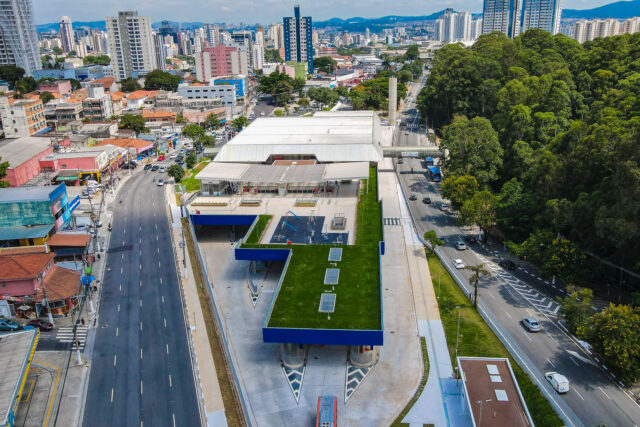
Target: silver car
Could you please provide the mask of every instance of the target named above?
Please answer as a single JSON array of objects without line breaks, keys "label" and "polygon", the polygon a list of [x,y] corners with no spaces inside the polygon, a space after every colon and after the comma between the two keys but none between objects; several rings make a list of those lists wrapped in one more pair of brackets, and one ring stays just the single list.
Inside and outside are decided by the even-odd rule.
[{"label": "silver car", "polygon": [[530,332],[538,332],[541,330],[541,326],[538,321],[534,318],[530,317],[527,317],[522,319],[522,323],[525,328]]}]

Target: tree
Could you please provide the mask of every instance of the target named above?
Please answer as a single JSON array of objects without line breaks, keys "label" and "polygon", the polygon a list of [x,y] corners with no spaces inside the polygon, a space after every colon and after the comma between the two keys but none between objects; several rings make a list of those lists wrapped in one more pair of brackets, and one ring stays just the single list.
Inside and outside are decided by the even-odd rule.
[{"label": "tree", "polygon": [[157,90],[176,91],[181,80],[181,77],[161,70],[154,70],[145,75],[144,87],[148,90]]},{"label": "tree", "polygon": [[320,57],[313,58],[313,64],[316,69],[321,72],[330,73],[335,70],[337,66],[337,62],[332,58],[328,56],[324,56]]},{"label": "tree", "polygon": [[540,266],[540,270],[543,275],[548,277],[552,276],[556,276],[565,283],[574,283],[578,273],[581,269],[581,265],[585,257],[573,243],[566,239],[555,238],[546,249]]},{"label": "tree", "polygon": [[52,52],[56,55],[61,55],[63,54],[63,50],[59,47],[55,46],[52,48]]},{"label": "tree", "polygon": [[41,92],[39,97],[43,103],[44,104],[46,104],[50,101],[56,97],[50,92],[46,91],[43,92]]},{"label": "tree", "polygon": [[283,63],[284,61],[280,56],[279,50],[277,49],[265,49],[264,53],[265,61],[265,62],[270,63]]},{"label": "tree", "polygon": [[408,47],[406,52],[404,56],[405,56],[406,59],[410,60],[414,60],[418,59],[419,55],[419,46],[415,44]]},{"label": "tree", "polygon": [[497,133],[493,130],[490,120],[480,117],[476,117],[470,120],[463,116],[456,116],[451,124],[445,129],[442,147],[449,150],[449,155],[445,158],[444,167],[445,171],[452,175],[470,175],[475,177],[479,184],[484,185],[498,178],[498,169],[502,164],[502,158],[503,150],[499,142]]},{"label": "tree", "polygon": [[304,98],[299,98],[298,103],[299,106],[305,108],[309,108],[310,104],[310,100],[308,98],[302,97]]},{"label": "tree", "polygon": [[4,178],[6,177],[7,173],[7,171],[10,165],[8,161],[1,162],[2,158],[0,156],[0,188],[5,188],[10,186],[9,182],[3,179]]},{"label": "tree", "polygon": [[240,116],[232,121],[232,126],[236,131],[240,131],[241,130],[245,127],[249,125],[249,120],[244,116]]},{"label": "tree", "polygon": [[[179,183],[185,174],[185,171],[180,165],[174,164],[168,168],[167,173],[169,176],[173,177],[176,183]],[[188,161],[188,156],[187,159]]]},{"label": "tree", "polygon": [[594,352],[600,356],[605,364],[624,382],[635,383],[640,377],[640,311],[629,306],[611,304],[599,313],[594,314],[578,332],[579,336],[591,344]]},{"label": "tree", "polygon": [[490,272],[485,268],[484,264],[480,264],[478,265],[470,266],[466,266],[465,269],[471,271],[472,275],[469,281],[474,287],[474,292],[473,305],[477,310],[478,300],[478,287],[479,281],[481,276],[490,276]]},{"label": "tree", "polygon": [[182,129],[182,135],[190,139],[195,142],[197,141],[205,135],[205,130],[202,126],[195,124],[189,124]]},{"label": "tree", "polygon": [[321,109],[325,106],[331,107],[339,101],[340,95],[336,92],[329,88],[323,87],[318,88],[310,88],[307,93],[310,99],[311,99],[318,103]]},{"label": "tree", "polygon": [[26,76],[21,79],[15,83],[15,87],[18,92],[23,95],[35,91],[37,88],[37,84],[34,78],[30,76]]},{"label": "tree", "polygon": [[557,299],[561,306],[560,311],[565,319],[567,327],[571,333],[576,334],[585,324],[593,311],[592,306],[592,301],[593,293],[591,289],[576,287],[578,286],[567,286],[568,295],[563,298],[559,297]]},{"label": "tree", "polygon": [[89,55],[83,58],[83,64],[85,65],[96,64],[105,66],[110,64],[111,60],[111,58],[107,55],[99,55],[97,56]]},{"label": "tree", "polygon": [[216,129],[220,127],[221,123],[217,116],[218,115],[214,113],[210,113],[205,120],[205,127],[211,129]]},{"label": "tree", "polygon": [[214,147],[216,144],[216,139],[212,136],[204,134],[200,139],[200,143],[204,146],[209,147]]},{"label": "tree", "polygon": [[80,83],[77,79],[70,78],[69,80],[73,91],[80,90],[82,87]]},{"label": "tree", "polygon": [[17,66],[11,65],[0,65],[0,80],[6,80],[9,84],[9,86],[14,87],[17,81],[23,78],[25,71],[23,68]]},{"label": "tree", "polygon": [[133,130],[137,133],[143,133],[148,132],[148,128],[145,127],[145,119],[140,115],[125,114],[120,117],[119,129],[128,129]]},{"label": "tree", "polygon": [[195,165],[197,161],[196,155],[194,151],[191,151],[185,160],[187,168],[188,169],[192,169]]},{"label": "tree", "polygon": [[126,93],[127,93],[142,89],[142,87],[135,79],[131,78],[126,78],[120,82],[120,86],[122,91]]},{"label": "tree", "polygon": [[482,240],[486,243],[490,229],[495,225],[496,219],[496,209],[499,198],[487,190],[477,192],[461,206],[459,220],[463,225],[477,225],[481,230],[483,234]]},{"label": "tree", "polygon": [[431,252],[435,253],[435,248],[438,246],[444,245],[444,241],[438,238],[438,237],[435,231],[431,230],[426,232],[425,232],[423,237],[425,241],[429,244],[429,248]]},{"label": "tree", "polygon": [[409,82],[413,79],[413,75],[410,71],[406,70],[402,70],[397,73],[397,78],[399,83],[401,84],[405,84]]},{"label": "tree", "polygon": [[478,183],[475,177],[468,175],[462,176],[448,176],[441,184],[441,195],[451,201],[451,207],[458,212],[465,202],[471,198],[479,189]]}]

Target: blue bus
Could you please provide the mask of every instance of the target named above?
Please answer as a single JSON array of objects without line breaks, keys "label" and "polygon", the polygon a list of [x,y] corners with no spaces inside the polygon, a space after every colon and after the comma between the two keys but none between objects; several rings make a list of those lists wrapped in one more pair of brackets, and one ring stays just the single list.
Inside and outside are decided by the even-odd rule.
[{"label": "blue bus", "polygon": [[429,167],[428,168],[428,176],[435,182],[440,182],[442,177],[441,174],[439,167],[435,166],[431,166]]},{"label": "blue bus", "polygon": [[431,157],[425,157],[425,163],[427,167],[436,165],[435,164],[434,159]]}]

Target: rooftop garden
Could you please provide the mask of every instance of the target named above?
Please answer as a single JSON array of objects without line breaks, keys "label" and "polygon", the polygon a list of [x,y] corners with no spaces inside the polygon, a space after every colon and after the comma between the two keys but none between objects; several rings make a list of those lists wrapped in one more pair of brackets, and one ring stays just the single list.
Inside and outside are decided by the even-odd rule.
[{"label": "rooftop garden", "polygon": [[[330,329],[347,329],[380,330],[382,326],[380,288],[380,272],[378,246],[382,238],[382,227],[381,206],[378,200],[376,168],[371,167],[369,180],[362,180],[356,227],[356,245],[293,245],[257,244],[272,217],[262,214],[258,219],[256,225],[242,247],[251,248],[285,248],[293,250],[288,268],[268,321],[267,327]],[[330,314],[318,312],[321,295],[328,290],[336,294],[335,311]],[[332,286],[323,284],[326,268],[340,268],[339,285]],[[342,260],[335,266],[328,259],[330,247],[343,247]]]}]

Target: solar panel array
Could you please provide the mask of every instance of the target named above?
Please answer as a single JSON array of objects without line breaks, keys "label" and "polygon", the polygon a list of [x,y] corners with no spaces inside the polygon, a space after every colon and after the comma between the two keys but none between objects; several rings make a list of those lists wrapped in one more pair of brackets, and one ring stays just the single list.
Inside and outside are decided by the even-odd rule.
[{"label": "solar panel array", "polygon": [[335,308],[336,297],[336,293],[322,293],[318,312],[325,313],[333,313]]},{"label": "solar panel array", "polygon": [[338,262],[341,261],[342,255],[342,248],[330,248],[329,254],[328,261],[334,262]]},{"label": "solar panel array", "polygon": [[327,268],[325,272],[324,283],[326,285],[336,285],[338,284],[340,269],[336,268]]}]

